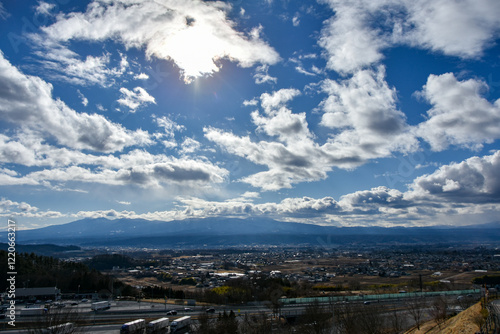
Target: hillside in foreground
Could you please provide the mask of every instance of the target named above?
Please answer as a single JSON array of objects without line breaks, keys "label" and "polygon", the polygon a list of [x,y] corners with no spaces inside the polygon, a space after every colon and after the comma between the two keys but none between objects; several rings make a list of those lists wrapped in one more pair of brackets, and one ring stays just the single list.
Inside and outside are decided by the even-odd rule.
[{"label": "hillside in foreground", "polygon": [[420,330],[414,329],[405,332],[405,334],[458,334],[456,333],[465,334],[474,334],[481,331],[477,320],[482,318],[481,312],[481,304],[477,303],[455,316],[447,320],[440,326],[433,320],[427,322],[420,326]]}]

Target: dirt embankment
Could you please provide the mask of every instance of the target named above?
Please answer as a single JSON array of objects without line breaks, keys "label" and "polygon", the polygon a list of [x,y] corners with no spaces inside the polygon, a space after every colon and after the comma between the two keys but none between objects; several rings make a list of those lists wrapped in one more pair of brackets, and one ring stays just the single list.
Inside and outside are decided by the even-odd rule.
[{"label": "dirt embankment", "polygon": [[481,312],[481,306],[479,302],[466,310],[447,320],[439,326],[435,321],[429,321],[420,326],[420,330],[414,329],[405,332],[405,334],[474,334],[480,331],[480,328],[478,324],[482,318]]}]

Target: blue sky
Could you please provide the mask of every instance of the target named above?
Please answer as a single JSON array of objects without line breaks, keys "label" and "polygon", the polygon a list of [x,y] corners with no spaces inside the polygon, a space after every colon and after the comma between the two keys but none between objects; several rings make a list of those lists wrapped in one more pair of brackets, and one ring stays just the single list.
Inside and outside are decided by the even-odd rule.
[{"label": "blue sky", "polygon": [[48,1],[0,1],[0,216],[16,218],[21,228],[33,228],[90,217],[139,218],[170,221],[190,218],[267,216],[278,220],[340,226],[416,226],[483,223],[498,220],[500,196],[500,45],[500,3],[495,0],[424,0],[294,1],[276,0],[238,1],[110,0],[88,1],[58,0]]}]

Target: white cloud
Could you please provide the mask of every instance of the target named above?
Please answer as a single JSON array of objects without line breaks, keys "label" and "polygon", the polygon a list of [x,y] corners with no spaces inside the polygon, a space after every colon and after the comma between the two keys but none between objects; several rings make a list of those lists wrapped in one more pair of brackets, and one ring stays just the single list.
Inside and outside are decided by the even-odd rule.
[{"label": "white cloud", "polygon": [[41,218],[45,219],[49,218],[51,219],[60,218],[64,216],[62,213],[55,211],[42,211],[38,208],[29,204],[25,202],[17,202],[9,200],[10,199],[0,198],[0,216],[3,217],[15,218],[19,217],[28,218]]},{"label": "white cloud", "polygon": [[[316,198],[306,197],[296,197],[286,198],[279,202],[254,203],[260,196],[255,192],[247,192],[239,197],[218,201],[210,201],[202,198],[185,196],[177,198],[176,206],[173,210],[141,213],[130,211],[103,210],[95,211],[80,211],[71,217],[92,217],[135,218],[170,221],[176,219],[216,217],[220,216],[233,217],[268,217],[280,220],[352,226],[368,225],[387,226],[420,226],[450,224],[470,224],[468,216],[474,214],[477,223],[486,222],[495,217],[500,207],[500,151],[489,156],[473,157],[462,162],[443,166],[431,174],[416,178],[408,191],[404,192],[382,186],[346,194],[337,201],[331,197]],[[42,213],[36,208],[26,203],[18,203],[4,199],[0,200],[0,215],[24,210],[29,216],[57,214],[53,212]],[[128,206],[128,202],[117,202]],[[136,176],[138,180],[143,178]]]},{"label": "white cloud", "polygon": [[135,158],[136,164],[131,165],[124,161],[116,159],[116,163],[121,165],[117,168],[102,167],[94,169],[77,166],[61,167],[41,170],[28,173],[23,176],[13,176],[6,174],[0,174],[0,185],[14,185],[18,184],[35,185],[50,187],[54,184],[77,183],[92,183],[119,186],[134,185],[143,188],[154,188],[158,189],[168,185],[181,185],[186,188],[198,188],[223,182],[227,176],[227,171],[208,162],[194,159],[176,159],[163,156],[162,162],[142,163]]},{"label": "white cloud", "polygon": [[279,109],[279,107],[283,106],[297,96],[301,94],[299,90],[291,88],[289,89],[281,89],[271,94],[267,93],[263,93],[260,98],[261,100],[261,104],[267,114],[271,114],[274,110]]},{"label": "white cloud", "polygon": [[88,100],[81,92],[80,90],[77,90],[78,95],[82,101],[81,101],[84,106],[87,106],[89,101]]},{"label": "white cloud", "polygon": [[155,133],[156,139],[161,139],[166,138],[162,142],[166,148],[172,148],[177,146],[177,142],[175,140],[175,133],[184,131],[186,129],[183,125],[179,125],[168,117],[167,116],[157,117],[153,114],[153,118],[158,125],[164,129],[164,133]]},{"label": "white cloud", "polygon": [[257,98],[256,100],[255,98],[251,100],[245,100],[243,103],[244,106],[257,106],[259,102]]},{"label": "white cloud", "polygon": [[382,58],[381,50],[387,46],[387,42],[383,38],[379,38],[377,31],[370,29],[365,21],[369,19],[369,9],[373,7],[363,1],[356,3],[334,0],[326,1],[332,8],[335,12],[335,16],[325,22],[325,26],[322,31],[319,43],[328,53],[328,58],[327,67],[343,74],[351,73],[372,64],[379,62]]},{"label": "white cloud", "polygon": [[406,0],[402,1],[386,0],[365,0],[354,2],[338,0],[323,0],[335,13],[333,17],[325,22],[319,43],[328,53],[327,67],[342,74],[348,74],[378,63],[383,59],[382,51],[387,48],[401,44],[406,44],[464,58],[479,57],[492,43],[495,35],[500,31],[500,3],[495,0],[467,0],[459,1],[437,0]]},{"label": "white cloud", "polygon": [[54,9],[56,5],[55,4],[51,4],[43,1],[40,1],[38,5],[35,9],[35,12],[38,14],[47,15],[51,15],[50,11]]},{"label": "white cloud", "polygon": [[[47,76],[52,79],[66,81],[70,83],[84,86],[89,85],[98,85],[104,87],[109,87],[114,83],[113,79],[122,75],[124,72],[123,63],[120,67],[114,68],[108,68],[110,61],[110,54],[105,54],[98,56],[89,55],[84,59],[80,59],[79,55],[62,46],[55,45],[49,50],[34,52],[41,58],[40,62],[45,70]],[[32,37],[39,43],[47,43],[41,36]]]},{"label": "white cloud", "polygon": [[45,35],[38,40],[47,39],[58,45],[74,40],[102,41],[110,38],[123,44],[128,48],[144,48],[147,56],[171,60],[178,66],[185,81],[188,82],[197,77],[211,74],[220,70],[219,59],[227,59],[236,62],[243,67],[250,67],[257,63],[266,64],[274,64],[279,61],[279,54],[259,37],[261,27],[251,31],[248,37],[234,29],[234,25],[226,16],[226,12],[230,10],[230,5],[219,2],[205,2],[197,0],[185,1],[166,0],[161,2],[151,1],[133,1],[117,0],[111,2],[95,1],[90,4],[85,13],[74,13],[67,15],[60,15],[55,23],[43,28]]},{"label": "white cloud", "polygon": [[259,66],[256,68],[256,72],[254,75],[255,83],[258,84],[268,83],[272,83],[276,84],[277,82],[277,78],[275,77],[270,76],[268,73],[269,66],[267,64]]},{"label": "white cloud", "polygon": [[181,146],[181,148],[179,152],[182,154],[190,154],[195,152],[199,150],[201,146],[201,144],[197,141],[191,138],[186,138],[180,146]]},{"label": "white cloud", "polygon": [[500,99],[496,100],[493,104],[481,96],[481,92],[485,91],[488,87],[484,82],[474,79],[458,81],[452,73],[448,73],[440,75],[430,75],[426,84],[418,95],[426,99],[433,107],[427,112],[429,118],[418,125],[417,134],[430,143],[433,150],[440,151],[445,149],[452,145],[463,146],[473,148],[481,148],[483,143],[490,143],[500,137]]},{"label": "white cloud", "polygon": [[139,80],[145,80],[149,79],[149,75],[148,75],[144,73],[140,73],[140,74],[134,76],[134,79]]},{"label": "white cloud", "polygon": [[0,52],[0,103],[0,115],[4,121],[17,125],[23,129],[39,133],[43,136],[56,139],[59,144],[78,149],[90,149],[96,151],[110,152],[120,150],[128,146],[149,144],[151,141],[147,132],[141,130],[131,131],[124,128],[119,124],[113,123],[102,116],[96,114],[78,113],[68,107],[62,100],[52,98],[52,86],[39,78],[25,75],[7,61]]},{"label": "white cloud", "polygon": [[134,113],[137,109],[149,103],[157,104],[155,100],[144,88],[140,87],[135,87],[132,91],[123,87],[119,89],[121,93],[121,98],[117,100],[118,103],[127,107],[130,109],[130,112]]},{"label": "white cloud", "polygon": [[295,89],[283,89],[276,92],[262,94],[260,98],[264,114],[255,111],[251,114],[253,122],[257,127],[257,131],[277,140],[253,142],[248,136],[240,137],[232,133],[213,128],[205,128],[205,136],[230,153],[247,159],[256,164],[268,166],[268,170],[244,177],[240,180],[265,190],[277,190],[283,188],[291,188],[293,183],[316,181],[326,178],[333,167],[344,168],[354,168],[371,159],[389,156],[396,151],[408,152],[418,148],[418,141],[409,131],[404,114],[395,108],[395,92],[385,84],[383,68],[376,71],[361,71],[351,79],[340,83],[325,80],[324,89],[331,96],[321,104],[326,112],[323,119],[323,124],[334,129],[338,128],[344,131],[331,137],[325,144],[320,145],[314,141],[314,135],[310,132],[305,113],[295,114],[285,106],[288,102],[301,93]]},{"label": "white cloud", "polygon": [[4,4],[0,2],[0,19],[4,20],[8,18],[10,15],[5,9],[3,5]]},{"label": "white cloud", "polygon": [[430,201],[449,201],[453,203],[471,203],[475,204],[488,203],[500,203],[500,150],[491,155],[482,157],[473,157],[459,163],[454,163],[443,166],[433,173],[416,178],[410,186],[412,190],[407,197],[413,199],[426,199]]},{"label": "white cloud", "polygon": [[462,1],[432,0],[411,1],[407,0],[407,9],[409,13],[409,19],[407,24],[416,26],[408,34],[409,43],[434,50],[443,52],[444,54],[466,58],[472,58],[480,56],[485,48],[489,47],[494,37],[500,30],[500,3],[495,0],[468,0]]},{"label": "white cloud", "polygon": [[338,131],[329,141],[328,145],[331,152],[336,152],[360,161],[365,161],[369,159],[389,156],[394,151],[409,152],[414,150],[418,147],[418,143],[406,121],[406,116],[396,107],[396,92],[394,88],[390,88],[385,80],[385,67],[379,66],[376,71],[372,70],[364,70],[356,72],[351,78],[338,82],[331,80],[325,80],[322,85],[323,90],[330,95],[320,105],[325,112],[322,117],[321,124],[327,127]]}]

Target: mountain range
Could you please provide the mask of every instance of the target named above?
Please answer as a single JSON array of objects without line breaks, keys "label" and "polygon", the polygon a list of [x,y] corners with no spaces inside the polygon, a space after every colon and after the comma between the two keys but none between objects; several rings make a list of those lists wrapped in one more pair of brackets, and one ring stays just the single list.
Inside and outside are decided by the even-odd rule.
[{"label": "mountain range", "polygon": [[[486,224],[456,227],[448,226],[420,227],[343,227],[322,226],[300,223],[284,222],[263,218],[249,218],[245,219],[225,218],[192,219],[166,222],[137,219],[119,219],[111,220],[104,218],[88,218],[60,225],[54,225],[37,229],[17,231],[16,242],[26,244],[52,243],[62,245],[97,246],[174,248],[194,248],[271,245],[296,245],[326,247],[351,244],[370,245],[444,243],[465,243],[469,244],[498,243],[500,239],[500,221]],[[1,232],[0,237],[6,240],[6,232]]]}]

